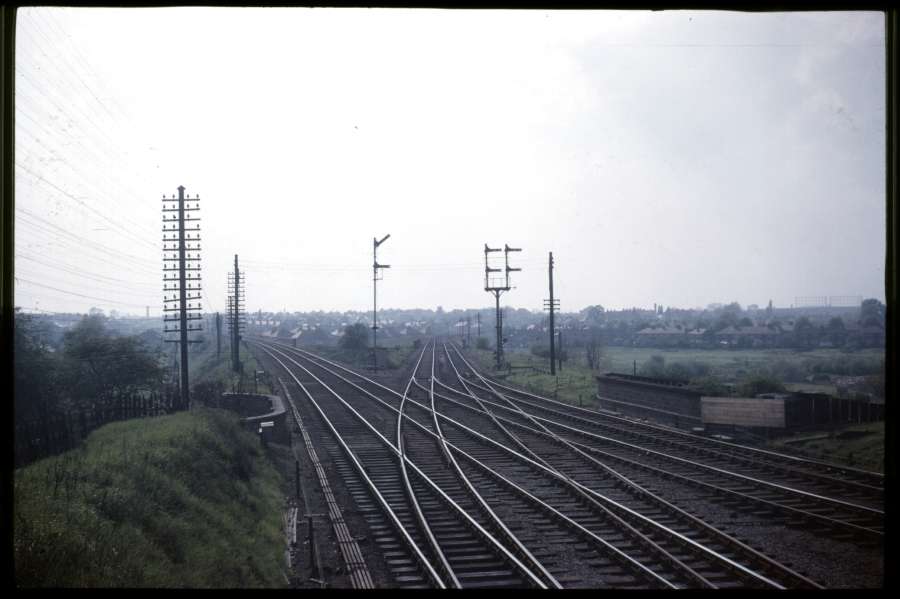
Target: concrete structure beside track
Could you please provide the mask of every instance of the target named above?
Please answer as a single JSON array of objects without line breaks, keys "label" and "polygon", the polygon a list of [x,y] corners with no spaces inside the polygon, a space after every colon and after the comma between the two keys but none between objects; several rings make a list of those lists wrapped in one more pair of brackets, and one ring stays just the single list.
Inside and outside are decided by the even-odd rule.
[{"label": "concrete structure beside track", "polygon": [[599,406],[604,409],[669,425],[692,430],[701,428],[709,432],[724,432],[740,428],[764,432],[790,431],[883,420],[883,402],[872,400],[839,398],[822,394],[798,393],[761,395],[756,397],[705,397],[678,381],[611,373],[597,376]]}]

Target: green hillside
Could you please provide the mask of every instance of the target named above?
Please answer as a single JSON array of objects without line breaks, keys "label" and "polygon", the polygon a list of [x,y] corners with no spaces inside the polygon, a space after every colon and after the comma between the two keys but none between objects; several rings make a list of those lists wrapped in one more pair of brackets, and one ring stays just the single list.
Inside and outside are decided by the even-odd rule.
[{"label": "green hillside", "polygon": [[281,528],[282,482],[253,435],[240,429],[234,416],[225,412],[204,409],[189,413],[112,423],[93,432],[79,449],[29,465],[14,473],[14,549],[16,586],[22,587],[285,587],[284,566],[284,538]]}]

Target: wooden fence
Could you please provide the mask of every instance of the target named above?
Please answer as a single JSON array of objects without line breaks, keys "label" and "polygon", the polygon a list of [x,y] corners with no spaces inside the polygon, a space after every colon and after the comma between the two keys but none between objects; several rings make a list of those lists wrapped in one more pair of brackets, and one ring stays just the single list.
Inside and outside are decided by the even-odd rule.
[{"label": "wooden fence", "polygon": [[135,392],[118,396],[101,405],[96,405],[90,408],[62,413],[44,413],[37,417],[16,422],[14,434],[14,459],[16,469],[42,458],[53,455],[75,448],[91,431],[110,422],[163,415],[185,410],[187,406],[182,403],[178,391],[161,393]]}]

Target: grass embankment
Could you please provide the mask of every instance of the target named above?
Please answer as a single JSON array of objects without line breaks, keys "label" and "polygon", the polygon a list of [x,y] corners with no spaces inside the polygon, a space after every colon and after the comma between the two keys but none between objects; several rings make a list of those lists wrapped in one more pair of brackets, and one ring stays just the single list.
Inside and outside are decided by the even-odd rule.
[{"label": "grass embankment", "polygon": [[[600,371],[591,371],[585,366],[575,365],[565,362],[562,371],[558,370],[556,376],[530,370],[515,370],[503,379],[512,385],[536,393],[576,405],[591,407],[595,404],[594,396],[598,390],[594,378]],[[507,352],[506,357],[513,366],[520,367],[530,366],[543,371],[549,370],[548,360],[523,352]],[[468,359],[474,358],[473,365],[479,366],[483,374],[494,375],[495,358],[492,351],[472,349],[465,352]]]},{"label": "grass embankment", "polygon": [[[233,371],[232,367],[230,346],[226,344],[222,347],[221,354],[217,357],[215,343],[201,344],[196,352],[191,354],[189,361],[189,375],[192,386],[207,383],[222,382],[226,391],[237,390],[241,383],[241,374]],[[254,371],[262,369],[252,354],[242,342],[240,349],[240,359],[243,364],[243,392],[252,392],[254,388]],[[273,394],[269,382],[264,376],[257,383],[257,393]]]},{"label": "grass embankment", "polygon": [[284,542],[281,528],[282,480],[260,449],[258,439],[239,428],[236,417],[222,411],[201,409],[195,412],[109,424],[92,432],[81,448],[30,465],[14,473],[14,551],[16,584],[20,587],[284,587],[282,570]]},{"label": "grass embankment", "polygon": [[834,432],[806,433],[801,438],[776,440],[769,443],[770,447],[778,451],[803,455],[812,458],[877,472],[884,472],[885,438],[883,421],[846,427]]}]

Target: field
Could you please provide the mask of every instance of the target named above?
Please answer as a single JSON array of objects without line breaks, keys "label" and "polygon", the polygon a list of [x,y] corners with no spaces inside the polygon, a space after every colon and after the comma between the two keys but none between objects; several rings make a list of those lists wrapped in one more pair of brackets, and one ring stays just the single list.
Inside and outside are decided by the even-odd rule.
[{"label": "field", "polygon": [[603,365],[603,371],[632,374],[635,361],[638,369],[654,355],[664,356],[666,363],[694,361],[707,364],[710,368],[710,375],[726,380],[734,380],[747,373],[769,368],[774,364],[782,362],[803,370],[816,363],[826,363],[838,360],[845,360],[866,363],[876,362],[884,358],[884,350],[868,349],[850,352],[834,349],[820,349],[809,351],[799,351],[787,349],[728,350],[634,348],[622,347],[604,347],[603,352],[607,359]]},{"label": "field", "polygon": [[[591,371],[587,368],[583,350],[570,350],[568,359],[555,377],[549,374],[549,359],[536,356],[527,350],[507,351],[506,358],[514,368],[505,379],[513,384],[575,404],[592,405],[596,387],[594,375],[610,372],[632,374],[636,368],[639,375],[644,363],[649,362],[652,356],[662,356],[667,367],[673,364],[699,364],[708,367],[708,376],[724,383],[737,383],[759,373],[770,375],[784,383],[787,390],[838,394],[835,385],[828,383],[813,383],[803,380],[812,373],[832,376],[844,374],[841,370],[851,369],[855,372],[869,372],[879,368],[884,357],[884,350],[870,349],[848,352],[832,349],[801,351],[778,349],[748,350],[721,350],[603,347],[599,369]],[[488,372],[493,371],[494,359],[492,351],[472,349],[467,352]]]}]

